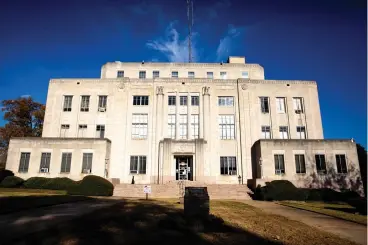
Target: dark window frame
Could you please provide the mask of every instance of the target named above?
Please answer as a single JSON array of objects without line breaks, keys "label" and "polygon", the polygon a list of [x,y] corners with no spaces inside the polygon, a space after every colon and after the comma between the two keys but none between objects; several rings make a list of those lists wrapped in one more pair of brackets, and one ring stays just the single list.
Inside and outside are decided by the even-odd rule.
[{"label": "dark window frame", "polygon": [[261,112],[264,113],[269,113],[270,104],[269,101],[269,97],[261,96],[263,97],[258,97],[260,98]]},{"label": "dark window frame", "polygon": [[72,157],[72,153],[70,152],[63,152],[62,155],[61,164],[60,173],[70,173]]},{"label": "dark window frame", "polygon": [[124,70],[118,70],[117,73],[117,78],[123,78],[124,76]]},{"label": "dark window frame", "polygon": [[27,173],[29,168],[30,159],[31,153],[29,152],[21,152],[19,163],[19,165],[18,172],[21,173]]},{"label": "dark window frame", "polygon": [[295,154],[294,157],[295,161],[296,173],[299,174],[304,174],[306,173],[305,156],[304,154]]},{"label": "dark window frame", "polygon": [[170,95],[168,97],[168,105],[171,106],[176,106],[176,96]]},{"label": "dark window frame", "polygon": [[236,157],[234,156],[221,156],[220,159],[220,174],[223,175],[237,175],[237,166]]},{"label": "dark window frame", "polygon": [[274,154],[275,171],[276,176],[277,175],[281,175],[285,174],[285,161],[284,154]]},{"label": "dark window frame", "polygon": [[72,106],[73,96],[71,95],[64,95],[63,110],[64,112],[68,112],[72,111]]},{"label": "dark window frame", "polygon": [[347,166],[346,155],[344,154],[336,154],[335,156],[337,171],[337,173],[342,174],[347,174],[348,171]]},{"label": "dark window frame", "polygon": [[199,106],[199,96],[197,95],[195,96],[191,96],[191,106]]},{"label": "dark window frame", "polygon": [[325,154],[315,154],[315,160],[317,173],[321,174],[325,174],[327,173],[326,164],[326,159]]},{"label": "dark window frame", "polygon": [[134,95],[133,98],[133,105],[136,106],[148,106],[149,104],[149,96],[141,95]]},{"label": "dark window frame", "polygon": [[188,96],[184,95],[186,96],[181,96],[179,97],[180,105],[181,106],[187,106],[188,104]]},{"label": "dark window frame", "polygon": [[147,162],[147,156],[130,156],[130,174],[146,174]]}]

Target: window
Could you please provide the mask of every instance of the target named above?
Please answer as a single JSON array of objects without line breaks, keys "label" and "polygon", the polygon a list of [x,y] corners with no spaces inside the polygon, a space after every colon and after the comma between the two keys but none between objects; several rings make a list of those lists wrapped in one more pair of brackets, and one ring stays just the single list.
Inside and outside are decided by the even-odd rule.
[{"label": "window", "polygon": [[221,106],[233,106],[234,104],[234,97],[230,96],[219,96],[218,99],[218,105]]},{"label": "window", "polygon": [[286,126],[281,126],[279,127],[280,139],[288,139],[288,127]]},{"label": "window", "polygon": [[133,174],[146,174],[146,156],[131,156],[130,159],[130,173]]},{"label": "window", "polygon": [[148,105],[149,103],[149,96],[133,96],[133,105]]},{"label": "window", "polygon": [[83,124],[81,125],[79,125],[78,130],[78,136],[79,138],[84,137],[86,137],[87,131],[87,125]]},{"label": "window", "polygon": [[219,127],[220,139],[235,139],[235,128],[234,115],[219,115],[218,119]]},{"label": "window", "polygon": [[62,124],[61,127],[60,133],[60,137],[68,137],[68,133],[69,131],[70,125],[66,124]]},{"label": "window", "polygon": [[186,106],[187,104],[187,96],[180,96],[180,105],[182,106]]},{"label": "window", "polygon": [[316,154],[315,156],[316,166],[317,172],[320,174],[325,174],[327,172],[326,169],[325,155],[323,154]]},{"label": "window", "polygon": [[29,166],[30,156],[31,153],[26,152],[22,152],[21,154],[19,167],[18,172],[23,173],[27,173],[28,171]]},{"label": "window", "polygon": [[92,172],[92,167],[93,153],[83,153],[82,171],[82,173],[84,173],[88,174]]},{"label": "window", "polygon": [[139,71],[139,79],[145,79],[146,77],[146,71]]},{"label": "window", "polygon": [[236,175],[237,173],[236,162],[236,158],[234,157],[220,157],[220,171],[221,175]]},{"label": "window", "polygon": [[71,165],[72,153],[62,153],[61,169],[61,173],[69,173],[70,171]]},{"label": "window", "polygon": [[187,114],[182,114],[180,115],[179,128],[179,138],[182,139],[187,139],[187,125],[188,119],[187,121],[188,117]]},{"label": "window", "polygon": [[249,75],[247,71],[243,71],[242,74],[242,78],[246,78],[244,79],[249,78]]},{"label": "window", "polygon": [[260,97],[261,108],[261,112],[264,113],[269,113],[269,98],[267,97]]},{"label": "window", "polygon": [[117,73],[117,77],[119,78],[124,77],[124,71],[120,70],[118,70]]},{"label": "window", "polygon": [[96,138],[104,138],[105,132],[105,125],[96,125]]},{"label": "window", "polygon": [[168,117],[168,137],[174,139],[175,139],[176,135],[176,115],[174,114],[169,114]]},{"label": "window", "polygon": [[276,100],[276,109],[277,113],[285,113],[285,98],[283,97],[277,97]]},{"label": "window", "polygon": [[178,78],[178,71],[172,71],[172,78]]},{"label": "window", "polygon": [[305,126],[297,126],[297,138],[300,139],[305,139],[306,137],[305,130]]},{"label": "window", "polygon": [[276,154],[274,155],[275,167],[275,174],[278,175],[285,174],[284,157],[284,155],[280,154]]},{"label": "window", "polygon": [[191,96],[191,105],[194,106],[199,106],[199,96]]},{"label": "window", "polygon": [[153,71],[153,75],[152,73],[153,77],[154,78],[159,78],[159,71]]},{"label": "window", "polygon": [[222,79],[226,79],[227,77],[227,73],[225,72],[220,72],[220,78]]},{"label": "window", "polygon": [[303,98],[299,97],[295,97],[294,99],[293,97],[293,104],[295,112],[296,113],[298,114],[303,113],[304,109],[303,111]]},{"label": "window", "polygon": [[171,106],[169,105],[174,106],[176,105],[176,96],[168,96],[168,105]]},{"label": "window", "polygon": [[271,135],[270,126],[261,126],[261,131],[262,133],[261,138],[266,139],[271,139]]},{"label": "window", "polygon": [[71,111],[72,109],[72,100],[73,96],[64,96],[64,98],[63,111]]},{"label": "window", "polygon": [[42,153],[41,156],[40,168],[40,172],[47,173],[49,172],[50,164],[51,153]]},{"label": "window", "polygon": [[213,79],[214,77],[213,76],[213,72],[207,72],[207,78],[209,79]]},{"label": "window", "polygon": [[295,159],[296,173],[297,173],[301,174],[306,173],[305,161],[305,157],[304,154],[297,154],[295,155]]},{"label": "window", "polygon": [[107,96],[99,96],[98,107],[98,111],[101,112],[105,112],[106,110],[107,100]]},{"label": "window", "polygon": [[188,74],[188,78],[195,78],[195,72],[189,71]]},{"label": "window", "polygon": [[337,167],[337,172],[340,173],[347,173],[347,169],[346,158],[344,154],[338,154],[336,155],[335,155]]},{"label": "window", "polygon": [[80,111],[83,112],[88,112],[89,110],[89,108],[90,96],[81,96],[81,106]]},{"label": "window", "polygon": [[135,139],[145,139],[147,138],[148,128],[148,114],[133,114],[132,117],[132,138]]},{"label": "window", "polygon": [[191,117],[191,128],[192,138],[195,139],[199,138],[199,115],[197,114],[192,114]]}]

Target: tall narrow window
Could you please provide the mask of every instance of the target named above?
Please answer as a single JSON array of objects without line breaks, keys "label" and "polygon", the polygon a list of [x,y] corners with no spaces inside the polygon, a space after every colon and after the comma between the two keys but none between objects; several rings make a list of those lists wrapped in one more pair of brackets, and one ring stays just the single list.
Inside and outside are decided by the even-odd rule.
[{"label": "tall narrow window", "polygon": [[283,97],[277,97],[276,100],[276,109],[277,113],[285,113],[286,109],[285,111],[285,98]]},{"label": "tall narrow window", "polygon": [[187,96],[180,96],[180,105],[182,106],[186,106],[187,104]]},{"label": "tall narrow window", "polygon": [[101,112],[105,112],[107,108],[107,96],[99,96],[98,107],[98,111]]},{"label": "tall narrow window", "polygon": [[199,106],[199,96],[191,96],[191,105],[194,106]]},{"label": "tall narrow window", "polygon": [[168,96],[168,105],[171,106],[175,106],[176,104],[176,96]]},{"label": "tall narrow window", "polygon": [[220,139],[235,139],[235,126],[234,115],[219,115],[218,119],[219,127]]},{"label": "tall narrow window", "polygon": [[133,174],[146,174],[146,156],[131,156],[130,159],[130,173]]},{"label": "tall narrow window", "polygon": [[28,171],[30,159],[30,154],[32,153],[26,152],[22,152],[20,158],[20,162],[18,172],[21,173],[27,173]]},{"label": "tall narrow window", "polygon": [[62,153],[61,170],[60,172],[63,173],[69,173],[71,168],[71,165],[72,153]]},{"label": "tall narrow window", "polygon": [[172,71],[172,78],[178,78],[178,71]]},{"label": "tall narrow window", "polygon": [[247,71],[243,71],[242,74],[242,78],[246,79],[249,78],[249,75]]},{"label": "tall narrow window", "polygon": [[69,131],[70,125],[68,124],[62,124],[61,126],[60,133],[60,137],[63,137],[64,138],[69,136]]},{"label": "tall narrow window", "polygon": [[92,167],[93,153],[83,153],[82,169],[82,173],[88,174],[92,173]]},{"label": "tall narrow window", "polygon": [[295,157],[295,163],[296,169],[296,173],[301,174],[307,173],[306,172],[305,162],[305,158],[304,154],[296,154]]},{"label": "tall narrow window", "polygon": [[223,79],[227,79],[227,73],[225,72],[220,72],[220,78]]},{"label": "tall narrow window", "polygon": [[78,128],[78,137],[81,138],[86,137],[87,135],[87,125],[85,124],[80,124]]},{"label": "tall narrow window", "polygon": [[83,112],[88,112],[89,110],[89,108],[90,96],[81,96],[81,106],[80,111]]},{"label": "tall narrow window", "polygon": [[139,79],[145,79],[146,77],[146,71],[139,71]]},{"label": "tall narrow window", "polygon": [[153,77],[154,78],[159,78],[160,77],[159,72],[160,71],[153,71],[153,75],[152,73]]},{"label": "tall narrow window", "polygon": [[283,154],[276,154],[274,155],[275,167],[275,174],[278,175],[285,174],[284,156]]},{"label": "tall narrow window", "polygon": [[261,111],[263,113],[269,113],[269,98],[267,97],[260,97]]},{"label": "tall narrow window", "polygon": [[293,104],[295,112],[295,113],[299,114],[304,112],[303,105],[303,98],[299,97],[294,97],[293,100]]},{"label": "tall narrow window", "polygon": [[120,70],[118,70],[117,73],[117,77],[120,78],[124,77],[124,71]]},{"label": "tall narrow window", "polygon": [[235,175],[237,174],[236,157],[228,156],[222,156],[224,157],[220,157],[220,171],[221,175]]},{"label": "tall narrow window", "polygon": [[149,103],[149,96],[133,96],[133,105],[148,105]]},{"label": "tall narrow window", "polygon": [[195,78],[195,73],[193,71],[189,71],[188,74],[188,78]]},{"label": "tall narrow window", "polygon": [[337,172],[340,173],[347,173],[347,169],[346,158],[344,154],[337,154],[336,156],[335,154],[337,168]]},{"label": "tall narrow window", "polygon": [[213,73],[214,72],[207,72],[207,78],[209,79],[213,79],[214,78]]},{"label": "tall narrow window", "polygon": [[148,128],[148,114],[133,114],[132,117],[132,138],[135,139],[145,139],[147,138]]},{"label": "tall narrow window", "polygon": [[192,114],[191,117],[191,126],[192,138],[196,139],[199,138],[199,115],[197,114]]},{"label": "tall narrow window", "polygon": [[43,153],[41,154],[40,171],[42,173],[47,173],[49,172],[50,164],[51,153]]},{"label": "tall narrow window", "polygon": [[180,115],[179,128],[179,135],[180,139],[187,139],[187,131],[188,123],[187,116],[188,118],[187,114],[182,114]]},{"label": "tall narrow window", "polygon": [[288,127],[286,126],[281,126],[279,127],[280,139],[288,139]]},{"label": "tall narrow window", "polygon": [[218,106],[234,106],[234,97],[232,96],[219,96],[218,99]]},{"label": "tall narrow window", "polygon": [[96,138],[104,138],[105,134],[105,125],[96,125]]},{"label": "tall narrow window", "polygon": [[297,138],[300,139],[304,139],[306,138],[305,127],[306,126],[297,126]]},{"label": "tall narrow window", "polygon": [[174,139],[176,138],[176,115],[174,114],[169,114],[168,117],[168,137]]},{"label": "tall narrow window", "polygon": [[325,155],[323,154],[316,154],[315,156],[316,168],[318,173],[321,174],[326,174],[327,170],[326,172],[326,168]]},{"label": "tall narrow window", "polygon": [[271,139],[271,133],[270,126],[261,126],[261,131],[262,135],[261,133],[261,138],[266,139]]},{"label": "tall narrow window", "polygon": [[69,96],[64,96],[63,110],[64,112],[67,111],[71,111],[72,109],[72,100],[73,96],[71,96],[67,95]]}]

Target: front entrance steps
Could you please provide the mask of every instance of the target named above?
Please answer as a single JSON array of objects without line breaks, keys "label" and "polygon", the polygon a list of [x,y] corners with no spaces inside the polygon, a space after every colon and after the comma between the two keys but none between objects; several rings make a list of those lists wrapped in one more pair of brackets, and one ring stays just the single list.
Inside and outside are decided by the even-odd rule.
[{"label": "front entrance steps", "polygon": [[[185,186],[207,187],[207,189],[210,199],[224,199],[247,200],[251,200],[249,195],[253,192],[245,185],[233,184],[204,184],[199,182],[193,181],[185,181]],[[164,184],[150,184],[152,192],[149,196],[149,198],[179,198],[180,192],[179,185],[177,181],[171,181]],[[114,191],[114,196],[126,197],[141,198],[145,198],[145,195],[143,191],[144,184],[116,184]]]}]

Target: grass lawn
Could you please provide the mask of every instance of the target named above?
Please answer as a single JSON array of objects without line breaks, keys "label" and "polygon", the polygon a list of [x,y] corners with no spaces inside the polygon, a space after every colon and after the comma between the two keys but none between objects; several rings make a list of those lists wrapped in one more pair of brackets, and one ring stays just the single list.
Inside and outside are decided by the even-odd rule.
[{"label": "grass lawn", "polygon": [[62,190],[51,190],[35,189],[15,188],[0,188],[0,197],[7,196],[22,196],[41,195],[66,195],[66,191]]},{"label": "grass lawn", "polygon": [[211,201],[211,216],[207,219],[186,219],[183,212],[183,205],[179,204],[172,200],[127,200],[111,207],[99,210],[69,222],[63,223],[44,231],[20,238],[11,244],[62,244],[66,245],[83,244],[157,244],[161,245],[172,244],[194,245],[199,244],[255,244],[259,245],[271,244],[306,245],[314,244],[351,245],[355,243],[340,238],[332,234],[321,231],[297,221],[293,221],[281,216],[273,215],[243,203],[230,201]]},{"label": "grass lawn", "polygon": [[280,204],[292,207],[294,207],[323,214],[339,218],[346,220],[351,221],[362,224],[367,225],[367,215],[356,214],[355,208],[347,204],[343,203],[337,203],[311,202],[307,202],[285,201],[281,201]]}]

